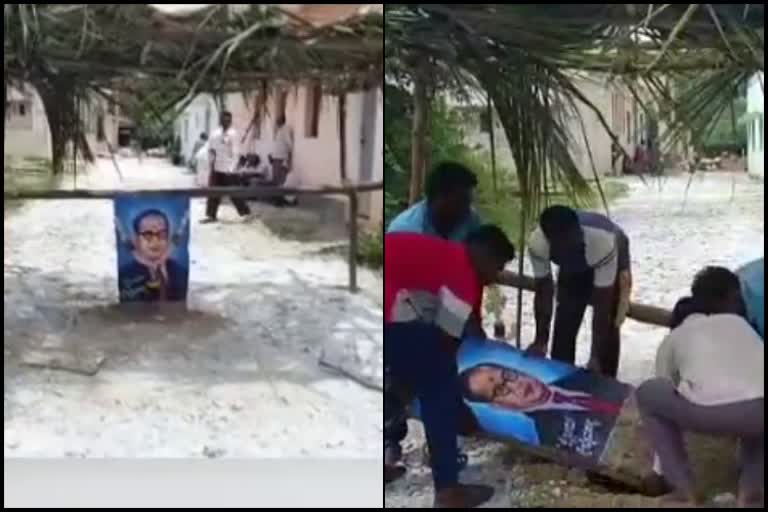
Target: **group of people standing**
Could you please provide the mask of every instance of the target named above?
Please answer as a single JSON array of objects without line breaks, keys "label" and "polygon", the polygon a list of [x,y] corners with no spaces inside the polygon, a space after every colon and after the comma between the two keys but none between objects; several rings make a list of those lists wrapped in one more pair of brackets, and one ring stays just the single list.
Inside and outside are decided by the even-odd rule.
[{"label": "group of people standing", "polygon": [[[199,163],[206,166],[204,170],[207,177],[205,184],[212,187],[242,186],[245,158],[240,149],[242,141],[238,132],[232,125],[232,114],[228,111],[223,111],[220,116],[220,126],[210,136],[206,133],[202,133],[193,148],[189,166],[196,169]],[[261,167],[269,172],[258,184],[277,187],[287,185],[292,167],[293,145],[293,133],[286,121],[285,114],[280,114],[276,120],[275,136],[272,150],[269,156],[269,165]],[[218,211],[222,197],[210,197],[206,204],[206,216],[202,223],[217,222]],[[244,198],[231,198],[239,216],[247,219],[251,214],[251,210]],[[276,198],[275,203],[281,206],[290,202],[283,198]]]},{"label": "group of people standing", "polygon": [[[475,507],[491,498],[491,487],[460,484],[458,476],[467,458],[458,451],[457,436],[467,430],[455,357],[463,337],[485,336],[481,319],[483,287],[495,282],[505,266],[517,256],[515,248],[500,227],[484,224],[472,207],[472,195],[478,180],[468,168],[456,163],[441,163],[428,175],[425,198],[397,216],[388,226],[385,244],[385,482],[402,477],[400,444],[407,434],[404,397],[418,397],[432,463],[436,508]],[[638,399],[650,439],[657,451],[657,477],[670,487],[674,499],[695,502],[692,478],[682,446],[681,432],[691,430],[743,437],[744,469],[738,499],[742,505],[762,499],[763,373],[762,293],[728,269],[709,267],[696,276],[691,297],[681,301],[675,309],[673,329],[659,350],[656,378],[639,387]],[[535,339],[526,349],[529,354],[575,364],[576,340],[587,305],[593,306],[591,354],[587,369],[615,379],[620,359],[620,329],[628,312],[632,280],[629,236],[605,215],[555,205],[543,210],[528,242],[528,253],[535,280]],[[559,267],[557,281],[552,276],[552,265]],[[753,267],[750,282],[758,280]],[[762,259],[758,278],[762,284]],[[760,307],[753,306],[759,294]]]}]

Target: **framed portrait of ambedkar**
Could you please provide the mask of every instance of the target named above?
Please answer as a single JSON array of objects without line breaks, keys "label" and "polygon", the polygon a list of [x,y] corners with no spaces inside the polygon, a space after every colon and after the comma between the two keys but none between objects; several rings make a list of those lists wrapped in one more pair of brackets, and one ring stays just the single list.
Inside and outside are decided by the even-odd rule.
[{"label": "framed portrait of ambedkar", "polygon": [[463,400],[475,418],[482,432],[500,440],[508,439],[538,447],[562,451],[572,459],[581,459],[586,465],[597,465],[623,406],[632,391],[631,386],[558,361],[528,356],[507,344],[485,340],[468,339],[463,342],[458,354],[459,384]]},{"label": "framed portrait of ambedkar", "polygon": [[114,199],[114,218],[117,246],[118,286],[121,303],[140,302],[186,302],[189,277],[189,199],[185,197],[167,196],[143,196],[126,194]]}]

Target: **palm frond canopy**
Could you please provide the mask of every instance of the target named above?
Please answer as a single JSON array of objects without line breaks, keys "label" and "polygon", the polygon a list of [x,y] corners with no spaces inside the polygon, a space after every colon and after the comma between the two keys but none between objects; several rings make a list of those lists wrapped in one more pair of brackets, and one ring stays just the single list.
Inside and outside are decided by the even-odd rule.
[{"label": "palm frond canopy", "polygon": [[289,16],[278,8],[266,8],[254,3],[246,9],[235,12],[226,4],[213,6],[182,15],[174,15],[158,11],[147,4],[82,4],[78,5],[34,4],[5,4],[5,73],[13,78],[21,78],[42,68],[54,73],[66,73],[77,78],[112,80],[116,77],[164,76],[198,84],[229,83],[243,77],[292,80],[314,78],[334,87],[357,88],[370,81],[380,81],[383,58],[383,19],[380,11],[354,14],[338,22],[315,26],[310,23],[300,26],[295,15]]},{"label": "palm frond canopy", "polygon": [[322,85],[326,91],[338,94],[377,85],[381,82],[383,63],[383,12],[379,4],[361,4],[357,9],[348,9],[324,20],[303,19],[300,14],[281,9],[274,4],[220,4],[181,13],[162,12],[148,4],[4,4],[4,83],[7,97],[9,88],[29,84],[39,92],[44,104],[52,135],[54,168],[59,168],[68,142],[88,158],[90,152],[82,132],[80,106],[95,94],[114,102],[115,96],[108,92],[122,90],[135,95],[140,84],[169,91],[169,95],[181,94],[168,101],[158,114],[186,104],[200,92],[269,91],[268,82],[311,80]]},{"label": "palm frond canopy", "polygon": [[640,89],[658,105],[656,113],[670,128],[666,135],[672,140],[688,133],[704,133],[729,104],[749,77],[764,66],[764,5],[757,4],[387,4],[385,11],[385,73],[400,84],[425,79],[430,87],[448,89],[455,94],[470,94],[479,88],[485,91],[496,109],[512,150],[521,191],[527,207],[535,211],[548,183],[558,183],[577,194],[588,193],[588,186],[570,157],[563,113],[573,113],[579,105],[593,111],[614,141],[618,141],[607,122],[578,88],[578,77],[585,73],[604,74],[638,94]]}]

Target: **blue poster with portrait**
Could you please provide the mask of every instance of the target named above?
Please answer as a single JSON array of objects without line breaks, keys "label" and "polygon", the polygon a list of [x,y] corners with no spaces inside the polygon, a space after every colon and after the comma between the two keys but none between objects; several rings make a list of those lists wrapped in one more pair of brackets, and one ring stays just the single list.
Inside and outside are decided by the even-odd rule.
[{"label": "blue poster with portrait", "polygon": [[[581,461],[590,466],[598,465],[623,406],[632,391],[632,387],[617,381],[565,363],[527,355],[506,343],[481,339],[464,339],[457,355],[459,394],[481,432],[496,439],[513,441],[539,448],[553,449],[575,461]],[[418,416],[418,404],[413,409]]]},{"label": "blue poster with portrait", "polygon": [[117,244],[118,282],[120,303],[141,302],[186,302],[189,277],[189,224],[190,206],[188,197],[124,194],[114,200],[114,219]]}]

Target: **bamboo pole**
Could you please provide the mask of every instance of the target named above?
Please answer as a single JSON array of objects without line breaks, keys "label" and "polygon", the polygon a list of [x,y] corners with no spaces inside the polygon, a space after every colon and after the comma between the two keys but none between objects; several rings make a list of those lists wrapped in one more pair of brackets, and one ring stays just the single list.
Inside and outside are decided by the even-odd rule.
[{"label": "bamboo pole", "polygon": [[100,190],[52,190],[4,191],[4,199],[9,200],[82,200],[86,199],[107,200],[128,195],[161,196],[184,196],[194,198],[221,197],[269,198],[290,195],[300,196],[305,195],[347,195],[354,191],[359,193],[383,190],[383,181],[339,187],[327,187],[315,189],[306,189],[275,187],[212,187],[169,189],[153,189],[119,190],[108,189]]},{"label": "bamboo pole", "polygon": [[346,155],[346,118],[347,114],[346,103],[347,98],[345,93],[340,93],[338,100],[339,135],[340,165],[340,180],[342,184],[346,184],[347,180]]},{"label": "bamboo pole", "polygon": [[[635,303],[631,303],[628,317],[633,319],[639,322],[664,327],[669,327],[671,319],[671,311],[660,307]],[[506,271],[500,274],[497,284],[513,287],[527,291],[534,291],[534,279],[531,277]]]},{"label": "bamboo pole", "polygon": [[[520,230],[519,247],[520,254],[518,257],[518,274],[523,276],[525,256],[524,258],[527,228],[526,223],[527,221],[526,210],[524,206],[525,202],[521,202]],[[516,345],[519,351],[522,347],[522,303],[523,287],[518,288],[516,310]]]},{"label": "bamboo pole", "polygon": [[496,158],[494,124],[493,107],[490,94],[487,95],[487,113],[489,121],[489,137],[491,157],[491,166],[493,186],[494,199],[498,201],[498,185],[497,181]]},{"label": "bamboo pole", "polygon": [[358,218],[358,199],[357,192],[353,191],[349,193],[349,213],[350,217],[349,228],[349,252],[348,256],[349,260],[349,290],[354,293],[358,292],[357,275],[358,234],[357,216]]},{"label": "bamboo pole", "polygon": [[[349,212],[348,228],[349,232],[348,264],[349,276],[349,290],[354,293],[358,291],[357,280],[358,229],[358,217],[359,213],[357,192],[353,190],[348,192]],[[339,152],[340,164],[340,180],[343,186],[348,183],[347,168],[346,127],[347,116],[346,101],[347,98],[345,93],[340,93],[338,99]]]},{"label": "bamboo pole", "polygon": [[414,107],[412,130],[411,165],[411,175],[409,193],[409,204],[413,204],[422,198],[425,178],[426,128],[427,121],[428,99],[426,88],[426,78],[421,70],[415,72],[414,81],[414,91],[413,95]]}]

